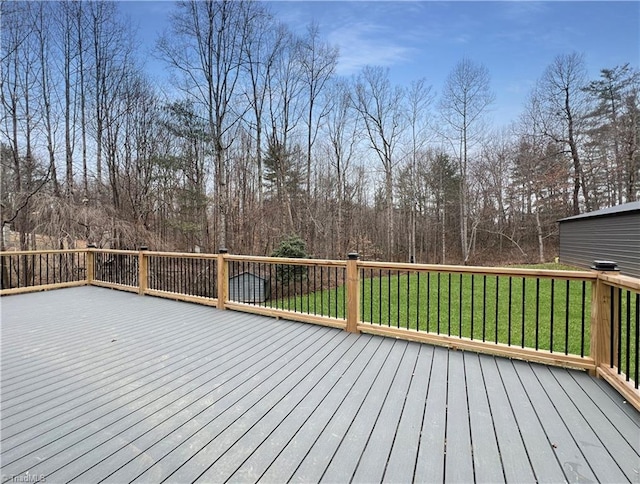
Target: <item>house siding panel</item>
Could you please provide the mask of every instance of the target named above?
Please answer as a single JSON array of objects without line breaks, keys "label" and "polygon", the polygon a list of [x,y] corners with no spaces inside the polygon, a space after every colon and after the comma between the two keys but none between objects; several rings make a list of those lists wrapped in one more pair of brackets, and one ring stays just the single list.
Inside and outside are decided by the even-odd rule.
[{"label": "house siding panel", "polygon": [[560,221],[560,262],[584,268],[588,268],[592,265],[594,260],[611,260],[616,262],[622,274],[636,277],[640,277],[640,210],[595,217],[587,217]]}]

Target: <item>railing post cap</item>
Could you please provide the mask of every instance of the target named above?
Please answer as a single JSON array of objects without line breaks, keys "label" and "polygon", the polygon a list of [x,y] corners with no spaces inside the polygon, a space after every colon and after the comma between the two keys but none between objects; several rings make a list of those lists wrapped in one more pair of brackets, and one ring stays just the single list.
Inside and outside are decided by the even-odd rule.
[{"label": "railing post cap", "polygon": [[352,253],[348,253],[348,259],[351,260],[357,260],[359,258],[359,254],[356,252],[350,252]]},{"label": "railing post cap", "polygon": [[218,252],[221,254],[225,254],[228,253],[228,249],[226,248],[220,248]]},{"label": "railing post cap", "polygon": [[96,244],[92,243],[88,244],[87,243],[87,248],[97,248]]},{"label": "railing post cap", "polygon": [[619,271],[619,269],[616,262],[612,261],[602,260],[595,260],[593,266],[592,264],[591,269],[598,271]]},{"label": "railing post cap", "polygon": [[146,251],[150,249],[146,246],[142,246],[138,249],[141,251]]}]

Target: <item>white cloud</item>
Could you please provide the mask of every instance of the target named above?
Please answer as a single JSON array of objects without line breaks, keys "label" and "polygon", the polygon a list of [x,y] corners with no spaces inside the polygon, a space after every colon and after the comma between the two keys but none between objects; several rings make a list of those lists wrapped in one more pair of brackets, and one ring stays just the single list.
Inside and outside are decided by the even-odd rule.
[{"label": "white cloud", "polygon": [[340,52],[340,57],[337,69],[338,75],[349,75],[357,72],[366,65],[375,65],[387,67],[409,60],[414,48],[399,43],[397,36],[384,27],[370,22],[354,22],[334,29],[328,33],[328,40],[331,44],[339,46]]}]

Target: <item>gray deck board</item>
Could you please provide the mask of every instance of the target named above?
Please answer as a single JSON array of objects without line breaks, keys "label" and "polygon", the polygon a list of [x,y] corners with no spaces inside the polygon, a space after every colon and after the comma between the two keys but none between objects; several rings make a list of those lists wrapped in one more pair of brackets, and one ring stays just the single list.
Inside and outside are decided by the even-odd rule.
[{"label": "gray deck board", "polygon": [[[598,481],[603,482],[607,481],[622,482],[627,478],[618,465],[603,445],[599,437],[591,428],[590,424],[578,410],[575,405],[553,375],[556,370],[546,367],[535,367],[536,376],[544,387],[547,394],[552,396],[555,408],[567,429],[571,434],[575,442],[596,476]],[[564,467],[572,467],[570,463],[564,462]]]},{"label": "gray deck board", "polygon": [[582,373],[367,335],[354,335],[343,331],[98,288],[83,287],[0,298],[2,322],[0,452],[3,482],[11,482],[11,475],[42,474],[48,482],[98,482],[225,482],[428,482],[441,481],[512,482],[580,480],[611,482],[638,481],[640,417],[611,387]]},{"label": "gray deck board", "polygon": [[472,482],[474,478],[471,437],[467,396],[467,382],[465,377],[464,354],[459,357],[449,359],[447,406],[445,461],[445,482]]},{"label": "gray deck board", "polygon": [[536,478],[531,467],[527,450],[510,401],[508,392],[504,385],[495,359],[489,357],[482,366],[486,389],[493,418],[494,426],[505,478],[507,482],[535,482]]},{"label": "gray deck board", "polygon": [[473,466],[476,479],[481,482],[505,482],[493,423],[493,416],[490,410],[479,356],[474,354],[464,354],[464,363],[467,383],[466,385],[469,408],[469,415],[472,447],[473,451]]},{"label": "gray deck board", "polygon": [[[433,358],[433,348],[422,344],[419,348],[419,353],[415,368],[412,375],[411,383],[406,396],[405,406],[401,415],[393,446],[387,464],[384,476],[384,480],[388,482],[411,482],[413,479],[420,441],[427,394]],[[413,460],[407,459],[407,455],[416,456]]]},{"label": "gray deck board", "polygon": [[[540,424],[540,418],[544,418],[544,415],[538,415],[523,387],[515,367],[520,367],[519,363],[506,360],[498,360],[498,366],[505,390],[511,404],[516,422],[521,433],[522,440],[527,450],[527,455],[538,482],[562,482],[566,480],[565,474],[555,454],[544,429]],[[483,356],[482,359],[490,359]]]}]

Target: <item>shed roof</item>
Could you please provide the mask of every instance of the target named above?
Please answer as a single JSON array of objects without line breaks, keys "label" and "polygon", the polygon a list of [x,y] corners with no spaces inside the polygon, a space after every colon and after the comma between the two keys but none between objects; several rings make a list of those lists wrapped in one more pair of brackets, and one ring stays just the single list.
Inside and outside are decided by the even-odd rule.
[{"label": "shed roof", "polygon": [[609,207],[598,210],[577,215],[565,218],[558,220],[561,222],[579,219],[621,214],[627,212],[640,211],[640,201],[636,201],[611,207]]},{"label": "shed roof", "polygon": [[244,271],[228,278],[231,280],[243,276],[251,276],[259,279],[265,281],[268,279],[252,272],[248,271]]}]

